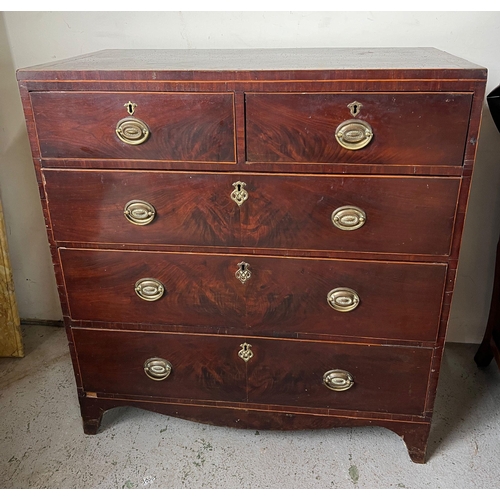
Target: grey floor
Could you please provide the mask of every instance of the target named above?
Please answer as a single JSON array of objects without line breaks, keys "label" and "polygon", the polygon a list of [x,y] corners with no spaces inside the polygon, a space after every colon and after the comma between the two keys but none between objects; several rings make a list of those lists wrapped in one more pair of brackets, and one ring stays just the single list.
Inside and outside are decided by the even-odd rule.
[{"label": "grey floor", "polygon": [[409,460],[404,443],[396,434],[382,428],[365,428],[291,432],[247,431],[207,426],[131,408],[118,408],[105,413],[100,433],[95,436],[83,435],[70,358],[63,329],[26,325],[24,332],[26,355],[23,359],[0,358],[0,488],[75,489],[215,488],[219,489],[264,488],[290,489],[369,488],[403,489],[460,488],[500,488],[500,372],[494,364],[484,370],[477,369],[473,361],[477,345],[448,344],[445,351],[426,465],[416,465]]}]

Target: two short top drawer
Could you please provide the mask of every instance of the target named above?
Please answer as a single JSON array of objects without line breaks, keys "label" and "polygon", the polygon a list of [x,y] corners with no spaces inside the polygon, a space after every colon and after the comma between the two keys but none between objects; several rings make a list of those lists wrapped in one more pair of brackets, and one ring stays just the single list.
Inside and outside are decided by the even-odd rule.
[{"label": "two short top drawer", "polygon": [[31,96],[41,154],[43,158],[156,160],[174,162],[236,163],[240,161],[271,163],[332,163],[386,165],[462,165],[472,99],[471,93],[294,93],[246,93],[244,115],[238,118],[246,130],[239,137],[245,141],[245,157],[236,158],[236,120],[235,94],[231,92],[208,93],[198,92],[31,92]]}]

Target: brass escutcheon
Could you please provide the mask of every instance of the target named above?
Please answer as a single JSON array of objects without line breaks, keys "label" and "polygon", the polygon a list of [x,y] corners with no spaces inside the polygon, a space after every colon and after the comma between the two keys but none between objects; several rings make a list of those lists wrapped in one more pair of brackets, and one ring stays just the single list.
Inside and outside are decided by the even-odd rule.
[{"label": "brass escutcheon", "polygon": [[150,358],[144,362],[144,370],[147,376],[151,379],[156,381],[160,381],[166,379],[170,374],[172,370],[172,366],[169,361],[162,358]]},{"label": "brass escutcheon", "polygon": [[137,106],[137,104],[130,101],[129,101],[123,105],[126,107],[128,114],[132,116],[134,113]]},{"label": "brass escutcheon", "polygon": [[344,287],[340,287],[332,290],[327,294],[327,301],[330,306],[337,311],[342,312],[348,312],[353,310],[359,306],[360,299],[357,293],[353,290],[349,288]]},{"label": "brass escutcheon", "polygon": [[324,373],[323,378],[323,382],[326,387],[331,390],[336,391],[344,391],[350,389],[354,384],[354,380],[352,375],[348,372],[344,370],[338,369],[334,369],[328,371]]},{"label": "brass escutcheon", "polygon": [[135,285],[135,291],[138,296],[142,299],[146,301],[156,301],[160,299],[163,295],[165,291],[164,285],[160,281],[153,278],[144,278],[137,281]]},{"label": "brass escutcheon", "polygon": [[152,222],[156,214],[155,208],[149,203],[145,201],[139,200],[131,200],[125,205],[124,210],[124,214],[127,220],[132,223],[136,225],[146,225]]},{"label": "brass escutcheon", "polygon": [[150,132],[146,123],[134,117],[128,117],[119,121],[116,126],[116,134],[122,142],[132,145],[139,145],[145,142],[150,137]]},{"label": "brass escutcheon", "polygon": [[246,362],[247,362],[252,358],[254,354],[250,348],[253,347],[249,344],[245,342],[239,346],[242,348],[238,353],[238,356]]},{"label": "brass escutcheon", "polygon": [[243,261],[238,264],[238,269],[235,274],[236,278],[242,283],[244,283],[248,280],[250,279],[252,273],[249,269],[250,265]]},{"label": "brass escutcheon", "polygon": [[241,181],[236,182],[231,185],[235,188],[231,193],[231,199],[239,206],[241,206],[248,198],[248,193],[244,188],[247,184]]},{"label": "brass escutcheon", "polygon": [[360,111],[363,106],[360,102],[356,101],[355,101],[347,105],[347,106],[349,109],[352,116],[355,117],[359,114]]},{"label": "brass escutcheon", "polygon": [[333,225],[339,229],[346,231],[350,231],[355,230],[361,228],[365,224],[366,220],[366,213],[361,209],[357,207],[353,206],[342,206],[333,211],[331,218]]},{"label": "brass escutcheon", "polygon": [[365,121],[354,119],[353,119],[342,122],[336,129],[335,136],[339,144],[344,148],[350,150],[358,150],[363,148],[369,144],[373,137],[373,132],[371,126]]}]

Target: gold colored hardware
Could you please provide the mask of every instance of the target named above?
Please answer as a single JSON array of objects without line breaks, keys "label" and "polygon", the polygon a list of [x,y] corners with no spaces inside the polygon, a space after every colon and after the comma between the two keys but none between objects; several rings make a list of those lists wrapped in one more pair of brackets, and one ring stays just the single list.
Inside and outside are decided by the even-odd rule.
[{"label": "gold colored hardware", "polygon": [[344,391],[350,389],[354,384],[354,380],[351,374],[344,370],[338,369],[334,369],[326,372],[323,376],[323,382],[326,387],[331,390],[336,391]]},{"label": "gold colored hardware", "polygon": [[251,272],[249,269],[250,265],[243,261],[238,264],[238,269],[235,274],[236,278],[242,282],[240,283],[244,283],[251,278]]},{"label": "gold colored hardware", "polygon": [[119,121],[116,126],[116,133],[120,140],[127,144],[134,145],[138,145],[144,143],[149,138],[150,132],[148,126],[143,121],[132,117],[126,118]]},{"label": "gold colored hardware", "polygon": [[355,230],[361,228],[365,224],[366,220],[366,213],[361,209],[357,207],[353,206],[342,206],[333,211],[331,218],[333,225],[339,229],[346,231],[350,231]]},{"label": "gold colored hardware", "polygon": [[348,312],[353,310],[359,306],[360,299],[357,293],[353,290],[349,288],[341,287],[331,290],[327,295],[327,301],[330,306],[334,309],[340,312]]},{"label": "gold colored hardware", "polygon": [[246,362],[247,362],[252,358],[254,354],[250,348],[252,347],[251,344],[245,343],[244,343],[239,346],[242,348],[238,353],[238,356]]},{"label": "gold colored hardware", "polygon": [[124,214],[127,220],[132,223],[136,225],[146,225],[152,222],[156,214],[156,210],[152,205],[147,202],[140,200],[131,200],[125,205],[124,210]]},{"label": "gold colored hardware", "polygon": [[159,281],[153,278],[144,278],[137,281],[135,285],[135,291],[138,296],[142,299],[148,301],[155,301],[160,299],[163,295],[165,291],[164,285]]},{"label": "gold colored hardware", "polygon": [[147,376],[153,380],[160,381],[166,379],[170,374],[172,370],[172,366],[169,361],[162,358],[150,358],[144,362],[144,370]]},{"label": "gold colored hardware", "polygon": [[127,112],[132,116],[134,113],[137,106],[137,104],[130,101],[123,106],[127,108]]},{"label": "gold colored hardware", "polygon": [[339,144],[346,149],[353,150],[358,150],[363,148],[369,144],[373,137],[373,132],[371,127],[366,121],[350,119],[340,124],[336,129],[335,136]]},{"label": "gold colored hardware", "polygon": [[358,115],[363,105],[357,101],[355,101],[347,105],[347,106],[349,109],[352,116],[355,117]]},{"label": "gold colored hardware", "polygon": [[231,199],[236,202],[237,205],[240,206],[248,199],[248,193],[244,188],[246,185],[246,183],[239,181],[236,182],[231,185],[235,188],[231,193]]}]

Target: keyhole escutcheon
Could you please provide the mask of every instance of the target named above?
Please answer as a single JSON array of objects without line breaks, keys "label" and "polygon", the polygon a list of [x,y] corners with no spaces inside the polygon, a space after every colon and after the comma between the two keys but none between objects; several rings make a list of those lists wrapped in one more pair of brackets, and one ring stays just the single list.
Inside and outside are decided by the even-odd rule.
[{"label": "keyhole escutcheon", "polygon": [[126,107],[128,114],[132,116],[134,113],[137,106],[137,104],[130,101],[124,105]]},{"label": "keyhole escutcheon", "polygon": [[352,116],[355,117],[358,115],[363,105],[357,101],[355,101],[347,105],[347,106],[349,109]]},{"label": "keyhole escutcheon", "polygon": [[231,193],[231,199],[239,206],[241,206],[248,198],[248,193],[245,189],[246,183],[241,181],[237,181],[231,185],[235,188],[234,189]]},{"label": "keyhole escutcheon", "polygon": [[252,358],[254,354],[250,348],[253,347],[249,344],[245,342],[246,343],[244,343],[240,345],[241,349],[238,353],[238,356],[246,362],[247,362]]},{"label": "keyhole escutcheon", "polygon": [[252,273],[249,269],[250,265],[243,261],[238,264],[238,269],[235,274],[236,278],[242,283],[244,283],[250,279]]}]

